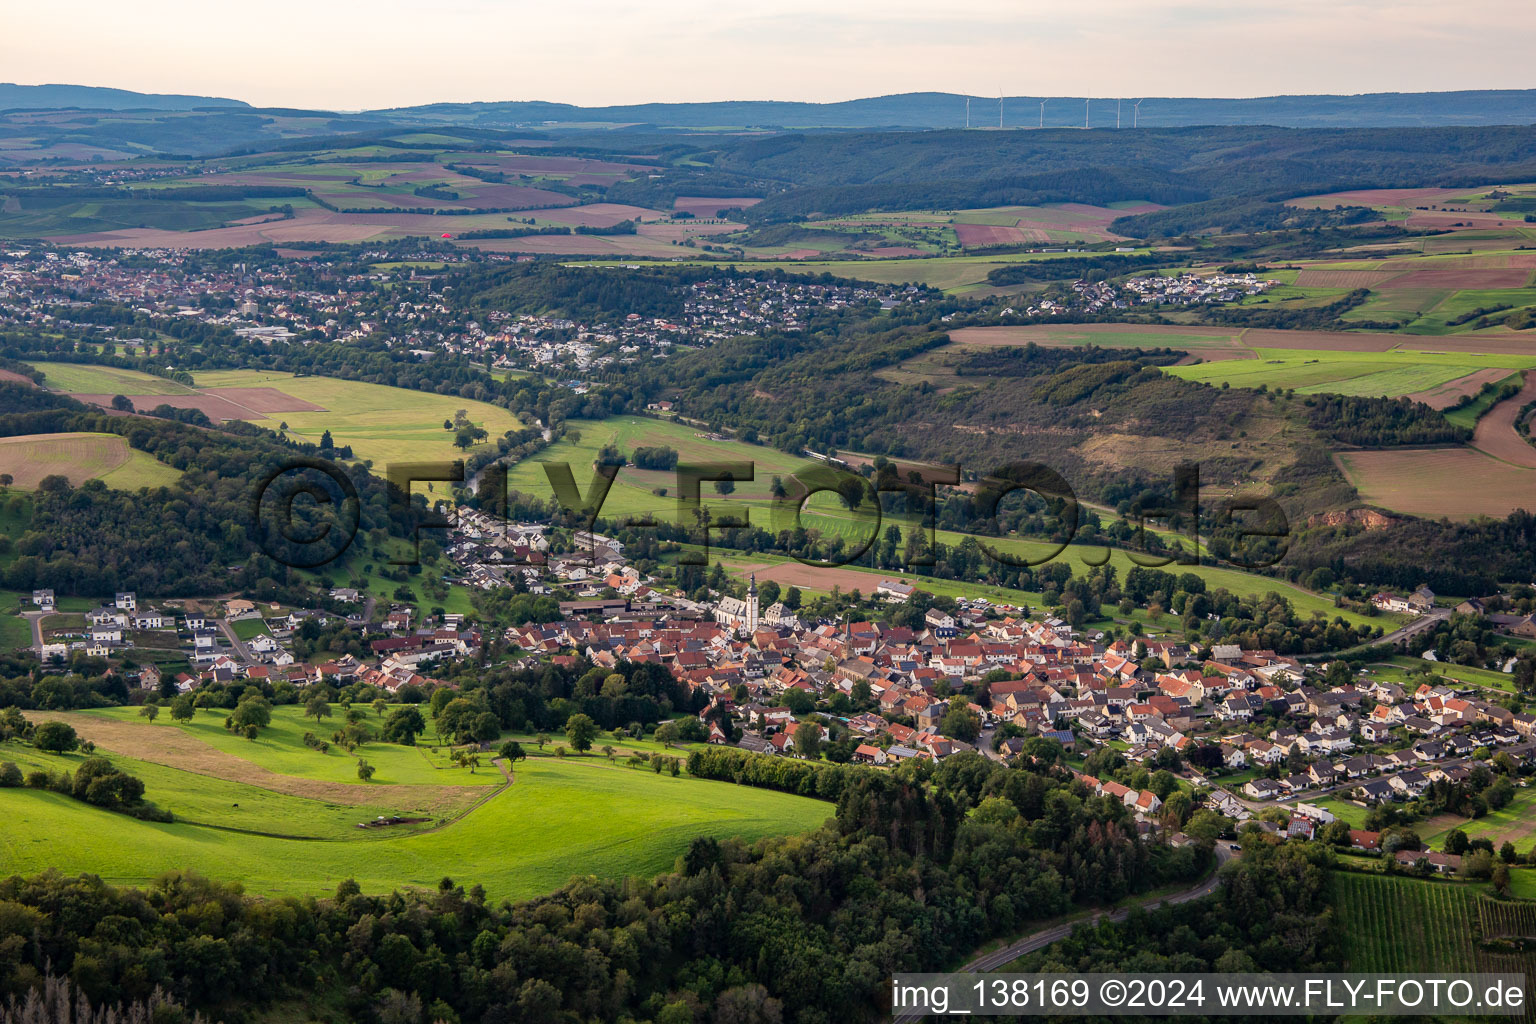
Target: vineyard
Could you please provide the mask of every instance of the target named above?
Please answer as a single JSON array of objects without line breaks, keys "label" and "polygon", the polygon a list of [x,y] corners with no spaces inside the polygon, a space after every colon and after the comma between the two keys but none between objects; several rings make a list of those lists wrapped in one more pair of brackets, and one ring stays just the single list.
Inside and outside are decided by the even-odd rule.
[{"label": "vineyard", "polygon": [[1400,973],[1473,970],[1477,953],[1477,892],[1466,886],[1339,872],[1334,873],[1334,903],[1337,907],[1349,971]]},{"label": "vineyard", "polygon": [[1485,897],[1478,901],[1478,912],[1481,936],[1486,939],[1499,938],[1536,938],[1536,902],[1497,900]]},{"label": "vineyard", "polygon": [[[1536,979],[1536,951],[1521,950],[1519,938],[1536,937],[1536,902],[1496,900],[1479,894],[1472,886],[1343,872],[1333,873],[1333,900],[1349,971],[1395,973],[1462,972],[1515,973]],[[1528,1008],[1523,1020],[1536,1022],[1536,1013]]]}]

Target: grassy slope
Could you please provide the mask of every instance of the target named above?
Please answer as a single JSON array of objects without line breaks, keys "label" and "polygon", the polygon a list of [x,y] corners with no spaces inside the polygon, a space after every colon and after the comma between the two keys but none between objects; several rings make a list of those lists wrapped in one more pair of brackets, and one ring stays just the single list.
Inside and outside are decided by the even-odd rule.
[{"label": "grassy slope", "polygon": [[75,486],[91,478],[99,478],[110,487],[127,490],[170,485],[180,478],[181,472],[143,452],[129,448],[126,439],[116,434],[73,433],[62,435],[27,435],[0,439],[0,470],[12,474],[18,488],[33,486],[46,475],[66,475]]},{"label": "grassy slope", "polygon": [[[192,868],[214,877],[238,879],[253,893],[322,895],[344,877],[353,876],[370,892],[406,885],[433,886],[443,876],[484,884],[494,897],[521,898],[549,891],[577,872],[606,876],[649,875],[665,868],[698,835],[757,837],[813,829],[833,813],[830,804],[778,793],[607,765],[601,758],[536,757],[517,765],[515,783],[443,828],[411,835],[360,833],[347,826],[372,815],[373,806],[329,807],[322,801],[280,795],[130,760],[145,775],[149,797],[194,818],[205,815],[221,823],[237,820],[245,827],[277,825],[285,833],[306,827],[336,841],[277,838],[185,823],[154,824],[104,812],[63,796],[31,790],[0,790],[0,810],[8,824],[0,838],[0,872],[90,871],[118,883],[140,883],[170,869]],[[351,756],[325,757],[293,744],[295,709],[282,708],[273,729],[253,744],[224,734],[217,713],[205,712],[187,730],[212,742],[223,738],[240,754],[269,767],[286,767],[309,778],[334,779]],[[369,744],[362,752],[385,773],[414,757],[416,778],[460,785],[473,781],[464,771],[436,769],[426,751]],[[132,711],[119,709],[102,713],[133,720],[140,729],[184,728],[165,722],[145,723]],[[502,781],[499,772],[484,767],[474,778],[490,785]],[[11,758],[42,756],[22,747]]]},{"label": "grassy slope", "polygon": [[89,871],[117,883],[141,883],[165,871],[190,868],[215,877],[236,879],[253,893],[325,895],[344,877],[355,877],[366,891],[379,892],[402,886],[434,886],[445,874],[463,882],[481,882],[495,898],[524,898],[552,890],[577,873],[602,876],[649,875],[666,869],[696,835],[757,837],[814,828],[833,813],[829,804],[789,795],[603,765],[541,758],[519,765],[515,785],[464,818],[437,831],[382,841],[334,842],[275,839],[181,824],[151,824],[105,813],[63,796],[27,790],[0,791],[0,806],[9,825],[0,841],[0,871],[30,873],[44,870]]},{"label": "grassy slope", "polygon": [[103,366],[67,363],[33,362],[32,366],[45,374],[44,385],[54,390],[95,394],[144,394],[187,395],[194,393],[192,389],[163,378],[135,371]]},{"label": "grassy slope", "polygon": [[[190,723],[170,723],[165,716],[149,728],[179,728],[221,751],[252,762],[273,772],[298,777],[359,785],[398,784],[435,785],[494,785],[501,780],[495,773],[481,772],[474,774],[431,761],[428,747],[407,747],[391,744],[368,744],[358,752],[377,769],[372,784],[361,783],[356,776],[356,757],[334,747],[326,755],[307,748],[302,741],[306,731],[326,740],[345,720],[340,707],[333,708],[333,716],[320,720],[305,717],[302,709],[294,705],[273,708],[272,724],[254,740],[246,740],[223,729],[225,710],[201,710]],[[117,708],[88,713],[125,721],[137,721],[137,710],[130,708]],[[377,725],[383,720],[366,707],[369,724]]]},{"label": "grassy slope", "polygon": [[[453,434],[443,429],[443,421],[452,419],[458,409],[467,410],[470,421],[486,429],[491,439],[522,426],[514,415],[500,407],[463,398],[325,377],[299,377],[271,371],[239,370],[198,373],[196,380],[201,388],[269,387],[322,407],[324,411],[271,413],[263,425],[289,424],[289,434],[317,444],[325,430],[330,430],[337,445],[351,445],[358,457],[384,464],[390,461],[450,460],[462,458],[465,453],[453,446]],[[485,448],[485,443],[469,451]]]}]

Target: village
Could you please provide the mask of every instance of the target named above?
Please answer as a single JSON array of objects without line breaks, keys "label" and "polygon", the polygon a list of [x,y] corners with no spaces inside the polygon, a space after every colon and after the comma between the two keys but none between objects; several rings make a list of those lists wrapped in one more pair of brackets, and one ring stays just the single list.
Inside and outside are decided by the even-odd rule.
[{"label": "village", "polygon": [[[929,608],[917,629],[870,621],[801,617],[798,595],[765,583],[773,599],[763,607],[755,576],[742,597],[721,594],[701,603],[635,568],[616,539],[578,531],[567,551],[554,552],[545,525],[507,522],[464,508],[444,549],[459,584],[483,591],[505,588],[558,598],[559,619],[497,629],[460,615],[419,616],[408,604],[384,608],[360,591],[334,587],[324,596],[330,609],[287,610],[233,597],[217,602],[146,602],[129,592],[87,613],[78,636],[36,634],[44,661],[64,661],[79,653],[112,661],[146,644],[179,647],[191,667],[166,680],[154,662],[138,664],[131,684],[168,693],[245,680],[277,686],[362,685],[401,699],[421,700],[443,684],[434,668],[452,661],[479,663],[493,651],[522,665],[649,663],[665,667],[693,695],[697,725],[688,732],[705,742],[791,758],[829,759],[889,768],[911,760],[938,763],[967,751],[1002,760],[1026,754],[1040,738],[1058,744],[1088,790],[1123,802],[1145,832],[1176,828],[1163,808],[1174,791],[1237,823],[1308,839],[1337,820],[1342,807],[1391,810],[1440,788],[1486,789],[1492,765],[1513,778],[1536,762],[1536,714],[1512,711],[1486,690],[1432,681],[1394,683],[1371,672],[1217,642],[1191,645],[1174,636],[1106,640],[1055,617],[977,598],[957,598],[951,610]],[[294,636],[339,626],[357,634],[360,654],[308,660],[294,656]],[[1379,605],[1421,615],[1434,613],[1434,593],[1423,586],[1408,596],[1377,594]],[[915,584],[882,578],[872,591],[892,606],[914,599]],[[1380,829],[1355,828],[1348,842],[1367,853],[1380,849]],[[31,594],[35,624],[55,608],[52,591]],[[1438,852],[1432,870],[1455,870]]]},{"label": "village", "polygon": [[[633,312],[614,322],[492,310],[482,319],[466,316],[444,294],[430,289],[433,272],[419,268],[467,258],[460,253],[419,252],[403,242],[401,247],[354,253],[345,264],[330,261],[257,263],[213,261],[193,250],[58,251],[44,248],[0,252],[0,325],[80,333],[112,345],[106,354],[141,355],[155,351],[141,328],[109,323],[79,312],[101,305],[116,305],[158,330],[172,324],[201,323],[257,344],[377,341],[425,360],[436,355],[464,356],[498,369],[580,372],[640,358],[665,358],[675,346],[703,347],[723,339],[764,332],[804,330],[811,316],[858,308],[889,309],[930,300],[936,293],[913,285],[870,285],[735,275],[696,282],[688,287],[679,316],[646,316]],[[515,259],[493,253],[475,258],[506,263]]]},{"label": "village", "polygon": [[1254,273],[1221,273],[1210,274],[1183,273],[1166,275],[1153,274],[1129,278],[1122,283],[1081,279],[1073,282],[1066,291],[1056,290],[1022,309],[1007,306],[998,314],[1003,317],[1033,317],[1075,314],[1102,315],[1130,309],[1135,306],[1178,306],[1230,304],[1265,293],[1277,283],[1276,279],[1262,278]]}]

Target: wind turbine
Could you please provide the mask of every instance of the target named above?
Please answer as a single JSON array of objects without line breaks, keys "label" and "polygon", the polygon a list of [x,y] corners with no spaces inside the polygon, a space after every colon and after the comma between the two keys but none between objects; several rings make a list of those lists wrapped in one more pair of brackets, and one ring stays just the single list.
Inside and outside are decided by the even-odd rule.
[{"label": "wind turbine", "polygon": [[1138,100],[1134,102],[1133,111],[1133,128],[1138,127],[1139,125],[1139,107],[1144,100]]},{"label": "wind turbine", "polygon": [[1117,131],[1121,126],[1121,110],[1123,99],[1117,97],[1117,106],[1116,123]]},{"label": "wind turbine", "polygon": [[1091,99],[1085,99],[1085,123],[1084,125],[1085,129],[1089,129],[1089,114]]},{"label": "wind turbine", "polygon": [[1004,98],[1002,90],[999,91],[999,129],[1004,128]]},{"label": "wind turbine", "polygon": [[1047,100],[1043,98],[1040,102],[1040,114],[1039,127],[1043,129],[1043,115]]},{"label": "wind turbine", "polygon": [[965,117],[965,125],[966,129],[970,129],[970,98],[966,96],[965,107],[966,112]]}]

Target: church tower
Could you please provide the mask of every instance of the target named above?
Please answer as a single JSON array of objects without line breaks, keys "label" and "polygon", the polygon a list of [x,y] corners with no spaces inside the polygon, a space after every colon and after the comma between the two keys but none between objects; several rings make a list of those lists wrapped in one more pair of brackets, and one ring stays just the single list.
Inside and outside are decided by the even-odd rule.
[{"label": "church tower", "polygon": [[748,634],[757,632],[759,624],[759,599],[755,581],[755,572],[750,579],[746,600],[745,617],[745,627]]}]

